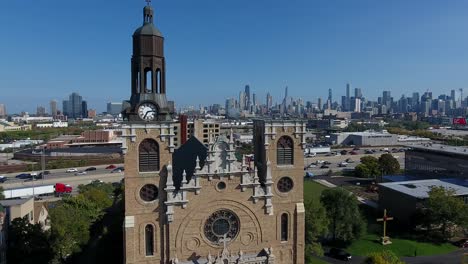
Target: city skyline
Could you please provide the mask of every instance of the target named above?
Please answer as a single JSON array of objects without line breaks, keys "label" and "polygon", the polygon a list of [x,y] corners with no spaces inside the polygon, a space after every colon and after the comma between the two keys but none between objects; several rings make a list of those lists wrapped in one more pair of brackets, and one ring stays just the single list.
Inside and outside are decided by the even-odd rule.
[{"label": "city skyline", "polygon": [[[378,3],[366,1],[351,4],[340,1],[321,1],[314,3],[299,1],[285,5],[284,1],[271,1],[266,9],[264,3],[252,3],[244,1],[222,5],[210,0],[197,3],[182,1],[187,6],[182,10],[177,6],[181,3],[159,2],[155,4],[155,23],[165,33],[166,41],[171,44],[167,50],[168,64],[167,86],[171,88],[168,97],[180,106],[223,103],[226,97],[238,97],[230,91],[236,91],[249,84],[263,103],[268,92],[276,102],[282,98],[285,86],[289,86],[291,96],[309,101],[327,98],[327,90],[332,89],[335,95],[334,101],[340,102],[343,86],[348,81],[358,87],[370,98],[377,98],[384,89],[391,91],[395,98],[413,91],[423,93],[427,90],[440,94],[466,87],[468,79],[464,71],[468,66],[468,56],[465,50],[468,40],[463,34],[468,20],[462,12],[468,4],[462,1],[442,3],[435,1]],[[130,78],[128,71],[130,40],[129,35],[138,24],[141,10],[140,2],[112,4],[87,1],[76,3],[53,1],[42,3],[27,2],[10,2],[0,12],[0,22],[16,21],[11,26],[0,29],[0,33],[9,37],[5,44],[0,44],[0,55],[9,63],[0,63],[0,86],[4,92],[0,101],[11,102],[7,107],[10,113],[25,111],[34,113],[37,105],[46,105],[52,98],[61,99],[75,91],[87,99],[91,108],[105,112],[105,102],[118,102],[127,97]],[[20,29],[34,23],[36,28],[27,39]],[[22,78],[25,60],[35,71],[27,71],[29,78]],[[71,19],[63,15],[71,6],[78,11]],[[20,11],[25,12],[21,20],[14,18]],[[35,39],[35,45],[31,47],[29,39]],[[105,43],[112,39],[113,45],[97,44]],[[26,45],[28,50],[23,54]]]}]

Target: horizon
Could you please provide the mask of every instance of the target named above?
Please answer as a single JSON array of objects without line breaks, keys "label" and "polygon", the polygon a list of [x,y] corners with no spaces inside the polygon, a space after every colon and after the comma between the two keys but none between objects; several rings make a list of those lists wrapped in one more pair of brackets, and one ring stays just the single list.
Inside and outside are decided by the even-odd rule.
[{"label": "horizon", "polygon": [[[346,83],[350,82],[353,88],[361,88],[365,97],[374,100],[388,89],[396,100],[404,93],[408,98],[414,92],[424,93],[427,89],[435,94],[446,94],[464,87],[468,80],[464,71],[468,66],[466,27],[468,19],[463,13],[468,3],[461,1],[446,3],[430,1],[378,3],[368,0],[348,2],[338,0],[310,2],[303,0],[291,2],[282,1],[258,2],[253,3],[243,0],[232,3],[221,3],[211,0],[195,3],[185,0],[177,3],[164,1],[152,2],[155,12],[155,24],[165,36],[167,67],[167,91],[169,99],[176,101],[176,107],[223,104],[226,98],[236,98],[247,83],[263,104],[268,91],[272,94],[274,102],[280,102],[287,85],[291,97],[316,102],[317,98],[327,99],[328,89],[333,89],[333,101],[338,101],[345,92]],[[10,2],[0,12],[0,23],[10,26],[0,29],[7,41],[0,43],[0,57],[5,58],[0,65],[0,87],[3,91],[0,104],[5,104],[9,113],[29,112],[34,113],[37,106],[49,107],[49,102],[55,98],[59,104],[73,92],[79,93],[92,109],[102,112],[108,102],[120,102],[130,97],[130,82],[131,34],[142,22],[141,12],[146,3],[142,0],[122,3],[86,1],[76,2],[64,2],[55,0],[43,4],[32,1]]]}]

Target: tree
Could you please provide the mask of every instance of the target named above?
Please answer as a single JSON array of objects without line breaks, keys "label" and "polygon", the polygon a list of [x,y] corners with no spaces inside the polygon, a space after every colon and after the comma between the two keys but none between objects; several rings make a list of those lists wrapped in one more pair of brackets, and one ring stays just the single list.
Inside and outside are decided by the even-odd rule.
[{"label": "tree", "polygon": [[320,200],[326,210],[327,217],[329,222],[329,227],[333,240],[339,240],[345,242],[349,242],[359,238],[365,229],[365,222],[358,208],[358,202],[355,196],[342,188],[324,189]]},{"label": "tree", "polygon": [[363,264],[404,264],[404,262],[399,259],[393,252],[388,250],[383,250],[385,251],[371,253],[366,259]]},{"label": "tree", "polygon": [[2,186],[0,186],[0,200],[6,199],[5,198],[3,191],[4,191],[4,190]]},{"label": "tree", "polygon": [[323,254],[323,250],[320,243],[318,242],[321,237],[325,236],[328,229],[328,221],[325,209],[318,201],[314,200],[309,202],[305,205],[306,209],[305,218],[305,226],[306,256],[311,256],[312,254],[321,256]]},{"label": "tree", "polygon": [[[455,196],[456,193],[454,189],[447,189],[443,187],[432,187],[429,193],[429,197],[425,202],[425,213],[432,227],[435,227],[439,229],[441,237],[445,240],[451,238],[451,232],[448,231],[457,225],[467,229],[468,225],[468,205],[465,204],[463,200]],[[432,235],[434,232],[430,232]]]},{"label": "tree", "polygon": [[400,168],[400,165],[397,159],[395,158],[390,154],[382,154],[378,160],[378,163],[382,172],[386,174],[387,175],[391,175],[399,172]]},{"label": "tree", "polygon": [[9,263],[17,263],[22,264],[31,263],[47,263],[51,260],[53,255],[49,241],[49,234],[43,231],[41,224],[31,224],[27,216],[24,218],[17,218],[12,221],[8,231],[8,244],[7,255]]},{"label": "tree", "polygon": [[369,178],[374,177],[381,174],[379,167],[379,164],[378,159],[372,156],[365,156],[360,159],[361,163],[361,164],[357,165],[355,169],[355,175],[358,177]]}]

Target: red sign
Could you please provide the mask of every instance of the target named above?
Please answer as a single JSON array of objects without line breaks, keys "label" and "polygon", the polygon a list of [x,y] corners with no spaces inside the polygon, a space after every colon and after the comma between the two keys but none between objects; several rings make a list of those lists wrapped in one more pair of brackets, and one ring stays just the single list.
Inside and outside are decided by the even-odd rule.
[{"label": "red sign", "polygon": [[467,125],[467,122],[465,118],[453,118],[453,124],[456,125]]}]

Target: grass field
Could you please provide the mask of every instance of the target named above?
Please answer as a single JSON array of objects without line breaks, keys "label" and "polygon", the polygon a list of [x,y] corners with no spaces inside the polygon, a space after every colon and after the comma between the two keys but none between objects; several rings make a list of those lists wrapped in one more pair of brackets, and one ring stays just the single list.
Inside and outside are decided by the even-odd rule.
[{"label": "grass field", "polygon": [[311,200],[319,200],[320,198],[321,192],[325,189],[327,189],[327,187],[313,181],[312,181],[306,180],[308,181],[304,181],[304,199],[305,203],[306,203]]},{"label": "grass field", "polygon": [[418,242],[413,240],[402,239],[396,238],[391,238],[392,244],[390,245],[384,246],[379,243],[379,236],[372,234],[367,234],[360,239],[351,244],[346,250],[350,252],[350,254],[360,256],[365,256],[369,254],[369,253],[381,251],[385,249],[393,251],[397,256],[420,256],[437,255],[449,253],[455,251],[456,247],[448,243],[440,244],[435,244],[422,242]]}]

